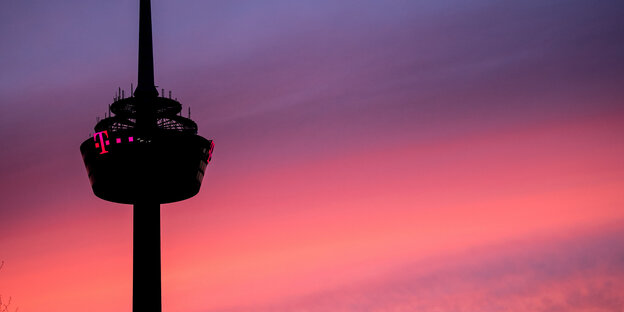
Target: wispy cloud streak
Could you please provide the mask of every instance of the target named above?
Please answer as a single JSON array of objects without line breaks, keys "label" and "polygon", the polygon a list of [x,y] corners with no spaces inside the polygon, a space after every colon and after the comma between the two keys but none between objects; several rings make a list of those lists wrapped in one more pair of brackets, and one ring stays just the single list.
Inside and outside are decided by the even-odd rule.
[{"label": "wispy cloud streak", "polygon": [[380,312],[399,311],[541,311],[545,312],[564,311],[620,311],[624,306],[624,251],[624,234],[619,223],[615,228],[584,233],[574,237],[544,238],[510,242],[506,245],[476,249],[469,252],[421,262],[392,270],[382,277],[365,285],[351,286],[324,292],[283,303],[263,307],[210,310],[215,312],[260,311],[376,311]]}]

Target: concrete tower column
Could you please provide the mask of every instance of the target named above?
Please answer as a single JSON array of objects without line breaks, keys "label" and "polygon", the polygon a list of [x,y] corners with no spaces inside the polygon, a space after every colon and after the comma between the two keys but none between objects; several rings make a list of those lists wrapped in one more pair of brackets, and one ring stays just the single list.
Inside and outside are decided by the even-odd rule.
[{"label": "concrete tower column", "polygon": [[134,204],[133,217],[133,312],[158,312],[162,311],[161,295],[161,244],[160,221],[160,204],[156,202],[147,201]]}]

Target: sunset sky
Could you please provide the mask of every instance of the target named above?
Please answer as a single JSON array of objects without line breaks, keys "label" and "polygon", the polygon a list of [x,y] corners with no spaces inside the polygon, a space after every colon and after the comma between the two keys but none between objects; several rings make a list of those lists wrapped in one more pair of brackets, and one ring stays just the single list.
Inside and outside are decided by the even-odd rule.
[{"label": "sunset sky", "polygon": [[[624,27],[624,2],[618,0],[435,1],[431,0],[244,0],[238,1],[152,0],[156,84],[179,99],[198,124],[199,134],[216,142],[200,193],[190,200],[162,206],[163,311],[207,312],[508,311],[622,311],[624,307]],[[104,202],[93,195],[79,149],[107,108],[119,86],[128,92],[137,75],[138,0],[7,1],[0,2],[0,257],[0,294],[21,312],[131,311],[132,269],[132,206]]]}]

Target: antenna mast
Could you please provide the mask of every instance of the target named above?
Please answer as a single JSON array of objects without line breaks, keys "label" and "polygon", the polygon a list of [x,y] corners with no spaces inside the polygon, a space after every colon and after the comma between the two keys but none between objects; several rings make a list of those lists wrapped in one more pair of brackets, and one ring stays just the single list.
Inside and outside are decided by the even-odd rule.
[{"label": "antenna mast", "polygon": [[152,34],[151,7],[150,0],[140,0],[139,45],[138,68],[138,83],[134,95],[137,97],[158,97],[158,92],[155,86],[154,79],[153,47],[152,42]]}]

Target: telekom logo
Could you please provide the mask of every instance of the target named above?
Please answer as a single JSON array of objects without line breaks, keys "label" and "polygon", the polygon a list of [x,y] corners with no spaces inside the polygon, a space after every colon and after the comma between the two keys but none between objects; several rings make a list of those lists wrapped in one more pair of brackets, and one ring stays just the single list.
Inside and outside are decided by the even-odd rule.
[{"label": "telekom logo", "polygon": [[[100,132],[94,133],[94,141],[96,141],[95,145],[95,148],[99,148],[101,147],[102,152],[101,150],[100,154],[108,153],[105,148],[105,145],[109,145],[110,143],[108,139],[108,135],[107,131],[102,131]],[[105,141],[104,136],[106,136],[106,140]]]},{"label": "telekom logo", "polygon": [[[109,138],[108,132],[106,131],[102,131],[100,132],[94,133],[95,148],[101,148],[101,150],[100,154],[108,153],[108,152],[105,147],[106,146],[110,145],[110,140],[114,139],[113,138]],[[117,139],[116,137],[113,143],[118,143],[118,144],[122,143],[122,139],[118,137]],[[128,142],[133,142],[134,138],[132,136],[128,136],[130,137],[127,137]]]}]

